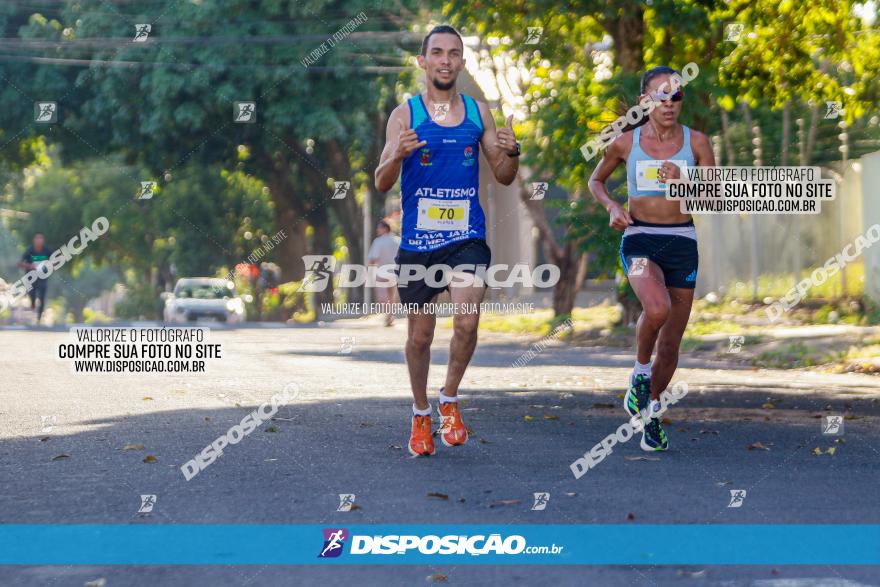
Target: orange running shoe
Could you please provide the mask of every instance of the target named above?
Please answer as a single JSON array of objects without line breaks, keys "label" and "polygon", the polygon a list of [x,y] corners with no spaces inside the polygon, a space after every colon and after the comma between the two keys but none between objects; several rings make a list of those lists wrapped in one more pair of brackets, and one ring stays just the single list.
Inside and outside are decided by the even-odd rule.
[{"label": "orange running shoe", "polygon": [[443,443],[447,446],[456,446],[465,444],[467,440],[468,436],[467,430],[461,419],[460,410],[457,402],[439,403],[439,411],[442,418],[442,426],[438,431],[441,435]]},{"label": "orange running shoe", "polygon": [[409,452],[414,456],[429,456],[434,454],[435,450],[434,442],[432,435],[431,416],[423,416],[413,415],[411,436],[408,446]]}]

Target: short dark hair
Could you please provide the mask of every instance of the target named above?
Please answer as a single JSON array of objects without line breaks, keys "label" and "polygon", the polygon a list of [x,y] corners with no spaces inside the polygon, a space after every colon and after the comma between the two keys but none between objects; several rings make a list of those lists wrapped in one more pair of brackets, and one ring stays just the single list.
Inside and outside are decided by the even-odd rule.
[{"label": "short dark hair", "polygon": [[430,37],[435,34],[441,34],[443,33],[452,34],[458,37],[463,47],[463,41],[456,29],[448,25],[437,25],[424,37],[421,49],[421,55],[425,57]]},{"label": "short dark hair", "polygon": [[38,236],[45,236],[44,233],[38,231],[34,233],[34,238]]},{"label": "short dark hair", "polygon": [[377,224],[377,226],[381,226],[385,228],[388,232],[391,232],[391,227],[389,223],[383,219],[380,219]]},{"label": "short dark hair", "polygon": [[678,71],[668,66],[657,66],[644,72],[641,79],[640,86],[640,92],[644,94],[651,80],[660,75],[670,75],[679,74]]}]

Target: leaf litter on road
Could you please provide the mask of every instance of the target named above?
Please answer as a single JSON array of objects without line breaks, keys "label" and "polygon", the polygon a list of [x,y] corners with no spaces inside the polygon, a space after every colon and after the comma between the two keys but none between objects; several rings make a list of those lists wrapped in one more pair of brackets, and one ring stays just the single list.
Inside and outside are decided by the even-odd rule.
[{"label": "leaf litter on road", "polygon": [[501,506],[505,506],[516,505],[521,503],[521,499],[502,499],[489,504],[489,507],[492,508]]},{"label": "leaf litter on road", "polygon": [[827,454],[833,456],[835,453],[837,447],[831,446],[827,450],[823,452],[823,450],[819,447],[814,448],[812,452],[814,455],[819,456],[823,454]]}]

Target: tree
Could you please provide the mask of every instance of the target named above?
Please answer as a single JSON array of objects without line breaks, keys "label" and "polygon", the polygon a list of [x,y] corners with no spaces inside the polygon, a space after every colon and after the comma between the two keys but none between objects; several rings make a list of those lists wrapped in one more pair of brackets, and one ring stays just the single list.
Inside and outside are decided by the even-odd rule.
[{"label": "tree", "polygon": [[[825,100],[844,100],[847,120],[875,142],[862,142],[861,152],[877,147],[877,123],[862,120],[877,101],[880,47],[877,30],[855,17],[854,2],[735,1],[722,3],[658,0],[650,3],[581,1],[565,4],[503,0],[489,5],[451,0],[443,10],[469,33],[479,35],[493,61],[511,64],[517,75],[507,77],[519,85],[517,108],[529,114],[523,130],[525,181],[552,181],[570,192],[570,213],[562,215],[568,242],[575,241],[574,250],[555,241],[540,203],[527,203],[540,233],[546,256],[564,271],[553,297],[556,315],[569,313],[581,278],[576,256],[585,252],[593,259],[607,259],[619,239],[601,233],[605,211],[584,198],[586,182],[599,157],[586,162],[578,150],[637,100],[639,74],[647,67],[664,64],[679,68],[692,61],[699,65],[699,75],[686,88],[688,104],[682,121],[709,134],[724,133],[725,162],[751,163],[751,125],[736,113],[737,104],[747,103],[749,113],[761,126],[776,129],[769,153],[780,153],[791,147],[792,134],[783,132],[785,110],[795,117],[810,117],[806,149],[808,162],[815,151],[823,162],[837,157],[836,136],[817,137],[818,106]],[[742,23],[745,35],[736,43],[725,41],[725,25]],[[538,44],[524,43],[530,27],[543,28]],[[608,184],[624,198],[621,169]]]},{"label": "tree", "polygon": [[[153,294],[143,294],[147,299],[157,300],[157,292],[171,287],[178,276],[211,276],[240,262],[272,235],[271,203],[260,182],[242,172],[230,172],[214,167],[187,166],[180,169],[175,178],[152,198],[163,202],[163,206],[154,206],[152,200],[135,200],[137,189],[133,178],[141,177],[144,171],[136,166],[128,166],[118,159],[86,160],[62,167],[59,158],[51,153],[46,163],[28,167],[20,184],[12,190],[9,205],[21,214],[8,220],[21,243],[27,243],[34,232],[44,231],[48,243],[55,248],[67,243],[85,227],[91,227],[97,217],[106,216],[110,224],[109,231],[68,262],[56,281],[69,279],[89,263],[95,268],[110,267],[125,277],[131,289],[151,289]],[[84,305],[88,298],[74,286],[69,291],[77,294],[72,306]],[[154,307],[141,306],[138,312],[154,318]]]},{"label": "tree", "polygon": [[[36,16],[18,48],[49,60],[26,66],[52,78],[51,95],[60,96],[61,121],[47,132],[50,141],[63,144],[66,161],[119,152],[126,164],[139,163],[164,187],[166,172],[174,174],[189,161],[241,170],[264,181],[273,201],[276,226],[290,235],[278,248],[283,280],[301,280],[304,269],[301,258],[306,251],[332,252],[334,226],[344,235],[351,259],[362,258],[362,218],[358,200],[368,186],[384,133],[374,133],[376,121],[383,113],[389,85],[405,63],[395,35],[376,34],[380,31],[399,31],[402,16],[414,3],[402,2],[377,11],[370,2],[320,2],[307,5],[291,1],[208,0],[176,5],[173,24],[164,1],[117,8],[99,0],[67,1],[53,19]],[[257,115],[253,125],[233,122],[234,102],[255,102]],[[353,182],[347,199],[332,200],[333,180]],[[132,43],[136,23],[153,23],[147,42]]]}]

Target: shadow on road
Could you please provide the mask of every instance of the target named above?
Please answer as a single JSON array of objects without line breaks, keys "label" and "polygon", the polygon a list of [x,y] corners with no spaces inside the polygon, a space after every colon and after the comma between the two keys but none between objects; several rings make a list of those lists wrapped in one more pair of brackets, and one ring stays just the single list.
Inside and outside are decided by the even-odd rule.
[{"label": "shadow on road", "polygon": [[[616,446],[603,462],[576,480],[568,465],[618,428],[625,420],[617,390],[469,390],[461,406],[472,436],[466,446],[453,449],[441,446],[433,458],[413,459],[405,452],[409,407],[405,399],[300,396],[188,482],[179,468],[257,407],[257,403],[231,393],[217,409],[170,409],[173,389],[158,389],[140,411],[115,417],[69,420],[59,413],[50,430],[0,440],[0,471],[4,480],[0,512],[4,523],[42,523],[180,524],[185,523],[311,524],[602,523],[624,524],[711,523],[879,523],[880,513],[875,506],[880,409],[876,401],[819,392],[808,397],[783,396],[781,388],[766,386],[758,392],[732,388],[695,389],[668,413],[669,453],[644,453],[636,439]],[[652,582],[677,582],[703,567],[479,568],[420,566],[350,569],[331,576],[325,568],[191,568],[174,571],[178,581],[230,585],[292,576],[338,586],[356,575],[386,584],[417,584],[433,573],[448,574],[458,580],[534,584],[541,577],[554,577],[559,584],[582,584],[587,576],[602,584],[630,584],[649,574]],[[17,584],[44,584],[51,578],[91,580],[98,576],[116,577],[124,584],[151,585],[168,576],[169,567],[19,567],[0,569],[0,575]],[[868,569],[815,567],[783,570],[783,577],[850,577],[866,580]],[[711,568],[715,579],[777,576],[767,567]],[[819,422],[825,413],[850,414],[842,437],[822,436]],[[355,494],[356,510],[337,513],[340,492]],[[531,511],[534,492],[551,493],[546,511]],[[728,508],[731,489],[748,491],[742,508]],[[144,494],[157,496],[152,513],[138,513]],[[272,392],[254,389],[250,396],[268,399]],[[216,397],[220,390],[187,391]]]}]

